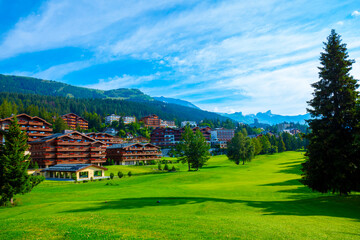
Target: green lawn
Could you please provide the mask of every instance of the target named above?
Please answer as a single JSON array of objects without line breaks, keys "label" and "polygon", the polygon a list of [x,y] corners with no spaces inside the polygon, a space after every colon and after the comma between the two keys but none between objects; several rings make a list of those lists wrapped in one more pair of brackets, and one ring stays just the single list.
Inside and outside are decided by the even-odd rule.
[{"label": "green lawn", "polygon": [[[19,205],[12,208],[0,208],[0,239],[226,239],[230,238],[245,239],[360,239],[360,194],[347,197],[314,193],[299,183],[299,164],[304,160],[301,152],[287,152],[286,153],[264,156],[258,156],[249,164],[237,166],[228,160],[225,156],[212,157],[207,166],[198,172],[186,172],[187,166],[179,164],[181,171],[173,173],[138,175],[132,177],[81,184],[52,182],[47,181],[39,185],[29,194],[17,197]],[[111,166],[108,170],[117,173],[117,171],[141,173],[154,171],[158,166],[137,167],[133,166]]]}]

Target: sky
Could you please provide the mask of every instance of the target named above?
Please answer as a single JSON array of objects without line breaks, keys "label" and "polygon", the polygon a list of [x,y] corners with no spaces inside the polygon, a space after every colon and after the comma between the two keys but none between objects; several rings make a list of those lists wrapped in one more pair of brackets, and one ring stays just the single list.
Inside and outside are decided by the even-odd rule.
[{"label": "sky", "polygon": [[14,75],[27,76],[58,81],[74,85],[106,90],[120,88],[137,88],[149,95],[183,99],[191,102],[205,110],[225,113],[242,112],[246,114],[271,110],[274,114],[293,115],[306,113],[307,102],[313,97],[311,83],[318,81],[319,56],[323,49],[323,45],[332,28],[336,30],[347,45],[350,59],[356,60],[351,73],[356,79],[360,79],[360,0],[287,0],[227,1],[137,0],[47,0],[0,0],[0,73]]}]

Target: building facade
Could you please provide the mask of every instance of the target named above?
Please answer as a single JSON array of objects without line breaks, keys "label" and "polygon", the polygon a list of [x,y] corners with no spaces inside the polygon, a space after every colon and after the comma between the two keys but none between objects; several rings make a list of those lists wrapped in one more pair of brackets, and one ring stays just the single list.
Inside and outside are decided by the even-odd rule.
[{"label": "building facade", "polygon": [[181,127],[183,128],[187,125],[188,125],[192,128],[197,127],[197,123],[194,121],[185,121],[181,122]]},{"label": "building facade", "polygon": [[61,117],[67,124],[72,130],[75,130],[78,125],[81,129],[86,130],[88,129],[88,121],[81,117],[73,113],[69,113],[62,116]]},{"label": "building facade", "polygon": [[[38,140],[48,136],[52,135],[53,130],[52,128],[52,124],[49,123],[43,119],[38,117],[32,117],[26,114],[20,114],[16,116],[16,117],[22,131],[25,131],[28,137],[28,142],[30,142]],[[4,130],[5,131],[9,128],[10,124],[14,117],[8,117],[10,118],[1,119],[0,122],[0,129]],[[0,143],[4,143],[5,141],[4,137],[3,137],[0,132]]]},{"label": "building facade", "polygon": [[93,133],[87,133],[86,135],[89,137],[93,138],[95,140],[99,141],[103,143],[107,146],[110,146],[114,144],[118,144],[123,143],[123,140],[121,138],[113,136],[113,135],[106,133],[98,132],[100,133],[91,132]]},{"label": "building facade", "polygon": [[[161,147],[165,148],[169,148],[178,144],[181,140],[182,133],[184,132],[184,128],[179,129],[165,128],[160,128],[153,130],[151,134],[151,138],[150,142],[155,145]],[[195,134],[196,130],[200,130],[206,140],[206,141],[210,143],[211,139],[211,130],[209,127],[203,128],[195,127],[197,128],[192,128],[192,129]]]},{"label": "building facade", "polygon": [[151,134],[151,138],[150,142],[156,146],[168,148],[174,146],[180,142],[181,140],[181,133],[182,135],[181,129],[163,128],[158,128],[154,130],[153,130]]},{"label": "building facade", "polygon": [[106,162],[106,147],[103,143],[76,131],[70,131],[72,132],[54,134],[37,141],[30,142],[31,160],[37,162],[40,167],[44,168],[59,164],[90,164],[101,165]]},{"label": "building facade", "polygon": [[106,116],[105,118],[105,122],[106,124],[110,124],[114,121],[120,121],[121,117],[122,119],[125,125],[126,124],[135,123],[136,121],[136,117],[132,116],[126,116],[122,117],[114,114],[109,115],[111,116]]},{"label": "building facade", "polygon": [[157,115],[153,114],[154,115],[151,115],[144,117],[140,119],[140,122],[143,122],[146,128],[147,127],[151,127],[155,129],[161,127],[161,120]]},{"label": "building facade", "polygon": [[161,158],[161,153],[160,148],[152,144],[148,143],[127,143],[123,144],[118,144],[111,146],[106,149],[106,158],[114,160],[115,164],[120,165],[134,165],[138,162],[143,161],[145,164],[148,161],[157,160]]},{"label": "building facade", "polygon": [[224,129],[220,128],[222,129],[215,129],[211,131],[211,142],[212,146],[219,145],[221,149],[222,148],[227,148],[227,143],[233,138],[235,134],[235,130],[233,129]]},{"label": "building facade", "polygon": [[163,128],[176,128],[175,121],[163,120],[161,120],[161,122],[160,127]]},{"label": "building facade", "polygon": [[105,176],[105,171],[107,168],[91,164],[57,164],[59,165],[51,166],[41,171],[47,180],[53,180],[72,181],[76,180],[78,181],[91,180],[91,179],[95,180],[109,178]]}]

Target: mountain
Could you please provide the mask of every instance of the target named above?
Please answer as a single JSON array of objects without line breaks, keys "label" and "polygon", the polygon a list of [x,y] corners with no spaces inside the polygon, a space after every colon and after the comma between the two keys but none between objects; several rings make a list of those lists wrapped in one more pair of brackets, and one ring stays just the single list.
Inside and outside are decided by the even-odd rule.
[{"label": "mountain", "polygon": [[1,92],[28,93],[43,95],[54,96],[58,96],[74,98],[113,98],[125,100],[136,101],[154,101],[154,99],[137,89],[129,89],[123,88],[105,91],[104,90],[100,90],[74,86],[67,84],[59,82],[28,77],[16,76],[4,75],[0,74],[0,80]]},{"label": "mountain", "polygon": [[260,112],[255,115],[256,114],[243,115],[242,112],[236,112],[232,114],[220,113],[219,112],[220,115],[228,117],[236,121],[241,122],[248,124],[250,124],[254,123],[254,119],[258,119],[258,122],[261,123],[269,124],[271,125],[284,122],[292,122],[296,123],[305,124],[305,120],[310,119],[310,114],[299,115],[293,116],[286,116],[282,115],[272,114],[270,110],[262,114],[261,112]]},{"label": "mountain", "polygon": [[[62,102],[65,106],[58,106],[57,114],[64,114],[70,112],[81,114],[85,111],[94,112],[103,116],[114,113],[119,113],[127,115],[133,115],[139,118],[151,114],[157,114],[161,119],[170,120],[176,119],[180,121],[188,120],[195,121],[199,121],[205,119],[215,119],[226,120],[228,118],[212,112],[204,111],[198,108],[183,106],[192,104],[185,101],[177,100],[181,105],[163,101],[158,101],[136,89],[128,89],[124,88],[105,91],[101,90],[78,87],[63,83],[27,77],[0,75],[0,105],[4,99],[10,100],[15,103],[22,99],[23,104],[25,109],[31,104],[38,107],[42,107],[51,112],[55,110],[54,107],[44,103]],[[44,100],[41,102],[37,101],[40,99]]]},{"label": "mountain", "polygon": [[161,101],[162,102],[175,104],[188,107],[197,109],[201,109],[200,108],[190,102],[183,100],[171,98],[167,98],[162,96],[160,97],[154,97],[152,98],[158,101]]}]

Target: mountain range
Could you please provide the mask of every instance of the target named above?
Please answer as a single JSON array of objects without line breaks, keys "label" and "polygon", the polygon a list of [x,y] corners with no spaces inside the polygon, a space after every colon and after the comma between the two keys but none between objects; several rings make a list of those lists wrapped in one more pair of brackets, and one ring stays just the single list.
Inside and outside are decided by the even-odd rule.
[{"label": "mountain range", "polygon": [[248,124],[250,124],[254,123],[254,120],[257,119],[259,123],[263,123],[272,125],[275,124],[285,122],[292,122],[296,123],[305,124],[305,120],[311,119],[310,118],[310,114],[306,114],[293,116],[288,116],[273,114],[272,115],[271,110],[268,111],[263,113],[260,112],[256,114],[243,115],[242,112],[236,112],[232,114],[220,113],[219,114],[223,116],[228,117],[236,121]]}]

